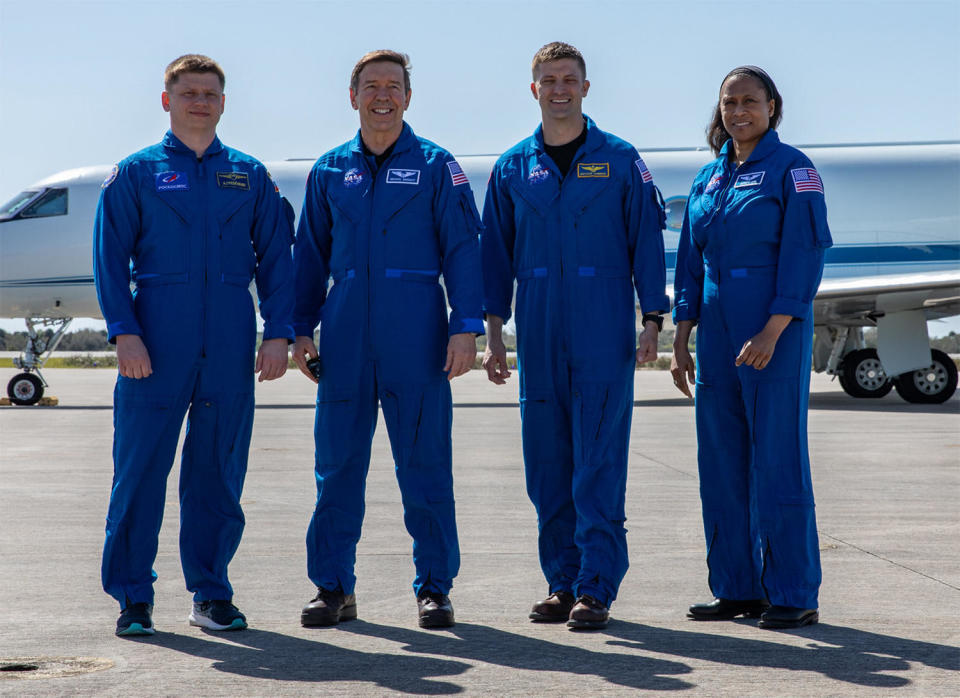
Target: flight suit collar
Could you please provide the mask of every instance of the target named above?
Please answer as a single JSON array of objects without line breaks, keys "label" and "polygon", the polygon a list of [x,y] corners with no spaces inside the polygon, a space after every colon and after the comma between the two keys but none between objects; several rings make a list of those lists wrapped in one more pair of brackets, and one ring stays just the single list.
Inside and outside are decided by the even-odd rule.
[{"label": "flight suit collar", "polygon": [[[602,147],[604,143],[603,132],[598,128],[593,120],[588,115],[584,114],[585,127],[587,131],[587,136],[581,152],[586,154]],[[543,135],[543,128],[542,123],[535,129],[531,143],[532,149],[539,155],[543,155],[546,153]]]},{"label": "flight suit collar", "polygon": [[[162,145],[166,148],[178,153],[195,155],[194,151],[190,148],[174,135],[172,131],[168,130],[163,138]],[[216,135],[213,140],[204,153],[204,157],[213,155],[222,151],[224,147]]]},{"label": "flight suit collar", "polygon": [[[745,164],[757,161],[766,157],[775,151],[781,143],[777,133],[774,129],[769,129],[761,138],[749,156]],[[733,150],[733,139],[728,139],[721,148],[720,155],[722,162],[726,164],[730,162],[731,153]]]},{"label": "flight suit collar", "polygon": [[[393,155],[399,154],[408,150],[415,144],[417,140],[412,130],[406,122],[403,122],[403,127],[399,136],[393,147]],[[357,154],[362,160],[364,157],[364,152],[361,131],[358,129],[357,133],[350,143],[350,152]]]}]

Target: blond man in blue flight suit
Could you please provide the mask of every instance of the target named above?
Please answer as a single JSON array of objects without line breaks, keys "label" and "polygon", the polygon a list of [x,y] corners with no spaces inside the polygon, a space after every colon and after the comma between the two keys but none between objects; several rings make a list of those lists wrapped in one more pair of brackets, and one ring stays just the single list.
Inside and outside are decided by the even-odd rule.
[{"label": "blond man in blue flight suit", "polygon": [[[288,342],[293,340],[292,226],[278,190],[261,162],[221,144],[215,131],[224,107],[224,73],[218,64],[206,56],[191,54],[176,59],[166,69],[162,106],[170,115],[170,129],[161,142],[123,159],[103,184],[94,230],[94,277],[110,341],[116,343],[119,373],[114,396],[114,478],[107,517],[102,569],[103,588],[121,604],[117,635],[153,634],[154,564],[163,512],[165,488],[185,413],[188,419],[180,472],[180,553],[187,588],[195,594],[189,623],[214,630],[246,628],[246,617],[232,604],[233,591],[226,569],[239,544],[244,524],[240,502],[253,421],[255,371],[261,381],[279,378],[286,371]],[[255,278],[264,325],[263,342],[254,359],[256,325],[249,285]]]},{"label": "blond man in blue flight suit", "polygon": [[[350,103],[359,114],[360,129],[355,138],[320,157],[310,173],[294,251],[297,294],[294,359],[305,374],[319,383],[315,426],[317,501],[307,534],[308,574],[318,593],[300,614],[304,626],[328,626],[357,617],[354,565],[364,512],[364,492],[379,401],[390,438],[416,570],[414,584],[420,627],[449,627],[455,620],[448,594],[460,566],[452,480],[452,402],[449,381],[471,369],[476,357],[476,335],[483,333],[477,211],[466,176],[449,152],[416,135],[402,119],[411,96],[407,56],[384,50],[366,54],[356,65],[351,76]],[[448,320],[442,276],[452,311]],[[319,349],[312,337],[319,324]]]},{"label": "blond man in blue flight suit", "polygon": [[[649,171],[633,146],[599,128],[581,112],[581,104],[589,89],[584,60],[574,47],[556,41],[541,48],[534,57],[532,92],[541,107],[542,124],[533,135],[506,152],[494,166],[484,207],[481,243],[484,271],[484,301],[488,324],[488,347],[483,360],[491,381],[502,385],[509,377],[501,327],[511,314],[511,301],[516,280],[516,322],[523,447],[527,489],[538,515],[540,563],[548,584],[549,597],[533,606],[531,620],[567,623],[570,628],[600,628],[608,624],[609,609],[628,566],[624,505],[635,364],[655,359],[661,314],[668,309],[662,236],[663,211]],[[643,332],[636,338],[635,299],[638,295],[643,314]]]}]

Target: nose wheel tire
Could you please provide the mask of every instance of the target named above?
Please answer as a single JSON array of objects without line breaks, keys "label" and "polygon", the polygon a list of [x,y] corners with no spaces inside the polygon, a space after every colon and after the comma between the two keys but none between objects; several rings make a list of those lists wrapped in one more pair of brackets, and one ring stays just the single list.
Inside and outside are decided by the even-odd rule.
[{"label": "nose wheel tire", "polygon": [[34,405],[42,398],[44,390],[42,380],[37,376],[30,373],[20,373],[13,377],[9,382],[7,386],[7,394],[12,403],[19,405]]},{"label": "nose wheel tire", "polygon": [[862,349],[851,352],[845,356],[842,362],[839,381],[844,391],[853,397],[862,398],[881,398],[888,394],[893,387],[893,383],[884,371],[875,349]]},{"label": "nose wheel tire", "polygon": [[947,354],[939,350],[933,349],[931,353],[932,362],[930,366],[919,370],[899,375],[893,380],[898,393],[907,402],[923,404],[937,404],[945,402],[954,394],[958,383],[958,371],[956,366]]}]

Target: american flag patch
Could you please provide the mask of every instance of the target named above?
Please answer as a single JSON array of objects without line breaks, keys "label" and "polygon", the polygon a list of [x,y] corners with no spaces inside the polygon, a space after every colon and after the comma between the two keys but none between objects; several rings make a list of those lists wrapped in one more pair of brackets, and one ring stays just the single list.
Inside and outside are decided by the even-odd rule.
[{"label": "american flag patch", "polygon": [[653,181],[652,175],[646,166],[642,158],[638,158],[635,163],[640,173],[643,182],[648,183]]},{"label": "american flag patch", "polygon": [[798,168],[790,171],[794,184],[796,193],[814,191],[824,194],[822,183],[817,171],[813,168]]},{"label": "american flag patch", "polygon": [[447,163],[448,170],[449,169],[453,185],[456,186],[464,184],[468,184],[468,179],[459,164],[455,161],[451,161]]}]

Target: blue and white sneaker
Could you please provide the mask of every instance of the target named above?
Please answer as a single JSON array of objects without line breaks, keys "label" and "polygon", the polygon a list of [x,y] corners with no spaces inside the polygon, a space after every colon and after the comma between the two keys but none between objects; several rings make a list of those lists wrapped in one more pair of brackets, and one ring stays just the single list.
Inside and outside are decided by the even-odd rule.
[{"label": "blue and white sneaker", "polygon": [[200,602],[194,602],[191,612],[188,619],[191,625],[219,631],[247,629],[246,617],[229,600],[211,600]]},{"label": "blue and white sneaker", "polygon": [[144,602],[127,605],[122,611],[117,621],[116,636],[154,635],[155,631],[151,616],[154,605]]}]

